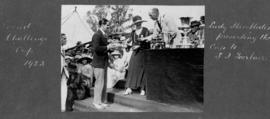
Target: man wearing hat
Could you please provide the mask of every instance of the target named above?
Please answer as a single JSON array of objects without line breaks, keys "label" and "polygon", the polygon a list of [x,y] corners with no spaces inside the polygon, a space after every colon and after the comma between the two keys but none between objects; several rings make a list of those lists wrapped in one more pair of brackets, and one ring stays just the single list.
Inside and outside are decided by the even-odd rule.
[{"label": "man wearing hat", "polygon": [[149,13],[150,18],[155,21],[153,34],[149,37],[146,39],[150,40],[154,38],[161,37],[159,36],[163,37],[163,39],[165,43],[165,47],[168,48],[172,48],[174,43],[174,40],[177,36],[177,26],[174,20],[167,15],[163,14],[164,15],[161,15],[158,8],[152,8]]},{"label": "man wearing hat", "polygon": [[192,21],[190,25],[191,30],[188,32],[187,36],[188,36],[193,48],[197,48],[199,44],[200,41],[199,34],[200,27],[198,27],[202,24],[198,21]]}]

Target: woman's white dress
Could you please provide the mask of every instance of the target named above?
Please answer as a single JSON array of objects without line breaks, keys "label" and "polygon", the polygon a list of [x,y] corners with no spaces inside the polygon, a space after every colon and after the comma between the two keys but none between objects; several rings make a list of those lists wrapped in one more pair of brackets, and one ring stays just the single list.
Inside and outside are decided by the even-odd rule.
[{"label": "woman's white dress", "polygon": [[107,88],[113,88],[118,81],[120,80],[124,80],[125,78],[125,72],[126,74],[125,67],[125,60],[124,58],[120,58],[113,61],[114,68],[108,67],[107,72]]}]

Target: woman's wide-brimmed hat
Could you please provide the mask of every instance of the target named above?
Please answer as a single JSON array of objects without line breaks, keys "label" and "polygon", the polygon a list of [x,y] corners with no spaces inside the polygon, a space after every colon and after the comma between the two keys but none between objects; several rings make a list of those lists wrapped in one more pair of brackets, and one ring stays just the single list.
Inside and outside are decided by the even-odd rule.
[{"label": "woman's wide-brimmed hat", "polygon": [[77,55],[73,58],[75,59],[79,59],[83,57],[81,55]]},{"label": "woman's wide-brimmed hat", "polygon": [[70,56],[65,56],[65,60],[70,59],[68,60],[72,60],[74,58]]},{"label": "woman's wide-brimmed hat", "polygon": [[142,18],[141,17],[137,15],[138,16],[134,16],[133,19],[133,24],[131,25],[139,24],[137,23],[148,22],[146,20],[142,20]]},{"label": "woman's wide-brimmed hat", "polygon": [[83,57],[79,59],[78,62],[78,63],[82,63],[83,60],[87,60],[88,63],[91,63],[92,62],[92,58],[90,57]]}]

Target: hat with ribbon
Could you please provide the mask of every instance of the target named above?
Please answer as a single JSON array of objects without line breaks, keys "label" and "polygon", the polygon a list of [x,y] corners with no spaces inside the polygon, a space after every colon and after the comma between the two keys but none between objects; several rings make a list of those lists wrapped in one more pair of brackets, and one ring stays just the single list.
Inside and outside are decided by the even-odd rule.
[{"label": "hat with ribbon", "polygon": [[135,25],[139,23],[146,22],[148,22],[146,20],[142,20],[141,16],[137,16],[139,15],[133,17],[133,24],[131,25]]},{"label": "hat with ribbon", "polygon": [[192,28],[196,26],[200,26],[202,24],[198,21],[192,21],[190,25],[191,29]]}]

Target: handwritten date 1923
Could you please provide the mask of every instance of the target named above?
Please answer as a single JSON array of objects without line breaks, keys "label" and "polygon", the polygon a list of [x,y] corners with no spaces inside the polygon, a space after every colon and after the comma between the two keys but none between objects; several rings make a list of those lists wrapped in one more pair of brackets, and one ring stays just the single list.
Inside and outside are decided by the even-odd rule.
[{"label": "handwritten date 1923", "polygon": [[27,60],[24,62],[24,66],[28,68],[39,67],[44,67],[45,65],[45,61],[41,60],[43,61],[37,60]]}]

